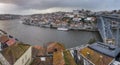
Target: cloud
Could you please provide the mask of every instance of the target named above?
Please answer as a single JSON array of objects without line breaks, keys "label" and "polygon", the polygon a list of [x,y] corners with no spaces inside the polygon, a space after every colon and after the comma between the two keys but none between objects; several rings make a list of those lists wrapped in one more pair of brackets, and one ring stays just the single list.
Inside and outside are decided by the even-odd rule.
[{"label": "cloud", "polygon": [[2,14],[6,13],[10,13],[16,9],[18,7],[16,5],[12,4],[10,4],[0,3],[0,13]]},{"label": "cloud", "polygon": [[80,9],[85,8],[83,9],[98,10],[109,10],[116,9],[120,9],[119,5],[120,6],[119,2],[120,4],[120,0],[102,0],[104,1],[98,0],[0,0],[0,4],[2,4],[2,6],[0,6],[0,14],[1,12],[4,13],[12,13],[25,14],[26,12],[26,14],[30,13],[28,14],[33,13],[37,13],[41,12],[43,13],[48,12],[59,11],[57,10],[68,11],[66,10],[71,11],[73,9]]}]

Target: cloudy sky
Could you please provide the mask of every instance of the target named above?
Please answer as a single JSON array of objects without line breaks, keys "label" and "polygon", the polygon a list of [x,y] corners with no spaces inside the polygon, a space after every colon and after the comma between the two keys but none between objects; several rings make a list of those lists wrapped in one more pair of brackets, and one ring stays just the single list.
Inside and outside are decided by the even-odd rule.
[{"label": "cloudy sky", "polygon": [[104,10],[111,10],[118,9],[116,10],[120,9],[120,0],[0,0],[0,14],[5,14],[9,13],[14,14],[26,14],[41,13],[46,13],[58,11],[72,11],[74,9],[82,9],[82,8],[91,10],[95,11]]}]

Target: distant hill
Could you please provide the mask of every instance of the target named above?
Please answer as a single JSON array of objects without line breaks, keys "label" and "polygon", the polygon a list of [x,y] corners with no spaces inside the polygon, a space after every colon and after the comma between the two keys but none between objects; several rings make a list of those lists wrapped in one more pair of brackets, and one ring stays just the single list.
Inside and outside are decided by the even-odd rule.
[{"label": "distant hill", "polygon": [[18,19],[22,16],[20,15],[8,14],[0,14],[0,20],[9,20],[14,19]]}]

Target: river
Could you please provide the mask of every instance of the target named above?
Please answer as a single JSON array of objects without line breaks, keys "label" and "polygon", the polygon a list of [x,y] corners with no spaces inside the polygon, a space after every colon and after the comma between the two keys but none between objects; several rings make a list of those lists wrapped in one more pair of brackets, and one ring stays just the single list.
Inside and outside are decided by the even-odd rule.
[{"label": "river", "polygon": [[99,36],[98,32],[94,32],[80,31],[59,31],[55,29],[43,28],[32,26],[30,26],[22,24],[20,20],[0,20],[0,29],[4,30],[5,31],[9,34],[13,36],[23,42],[27,43],[31,45],[42,45],[47,43],[50,42],[54,41],[63,43],[67,48],[78,46],[82,44],[86,44],[91,38],[96,38],[94,39],[100,40],[100,34]]}]

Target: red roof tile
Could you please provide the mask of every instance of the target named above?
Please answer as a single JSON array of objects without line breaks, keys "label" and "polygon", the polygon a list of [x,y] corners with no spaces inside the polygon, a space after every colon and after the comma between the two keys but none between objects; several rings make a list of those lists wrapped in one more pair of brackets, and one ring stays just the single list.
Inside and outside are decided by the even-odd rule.
[{"label": "red roof tile", "polygon": [[3,34],[0,38],[0,42],[3,43],[7,42],[9,40],[8,36],[4,35]]},{"label": "red roof tile", "polygon": [[9,46],[13,45],[16,41],[13,39],[8,39],[10,40],[5,43]]}]

